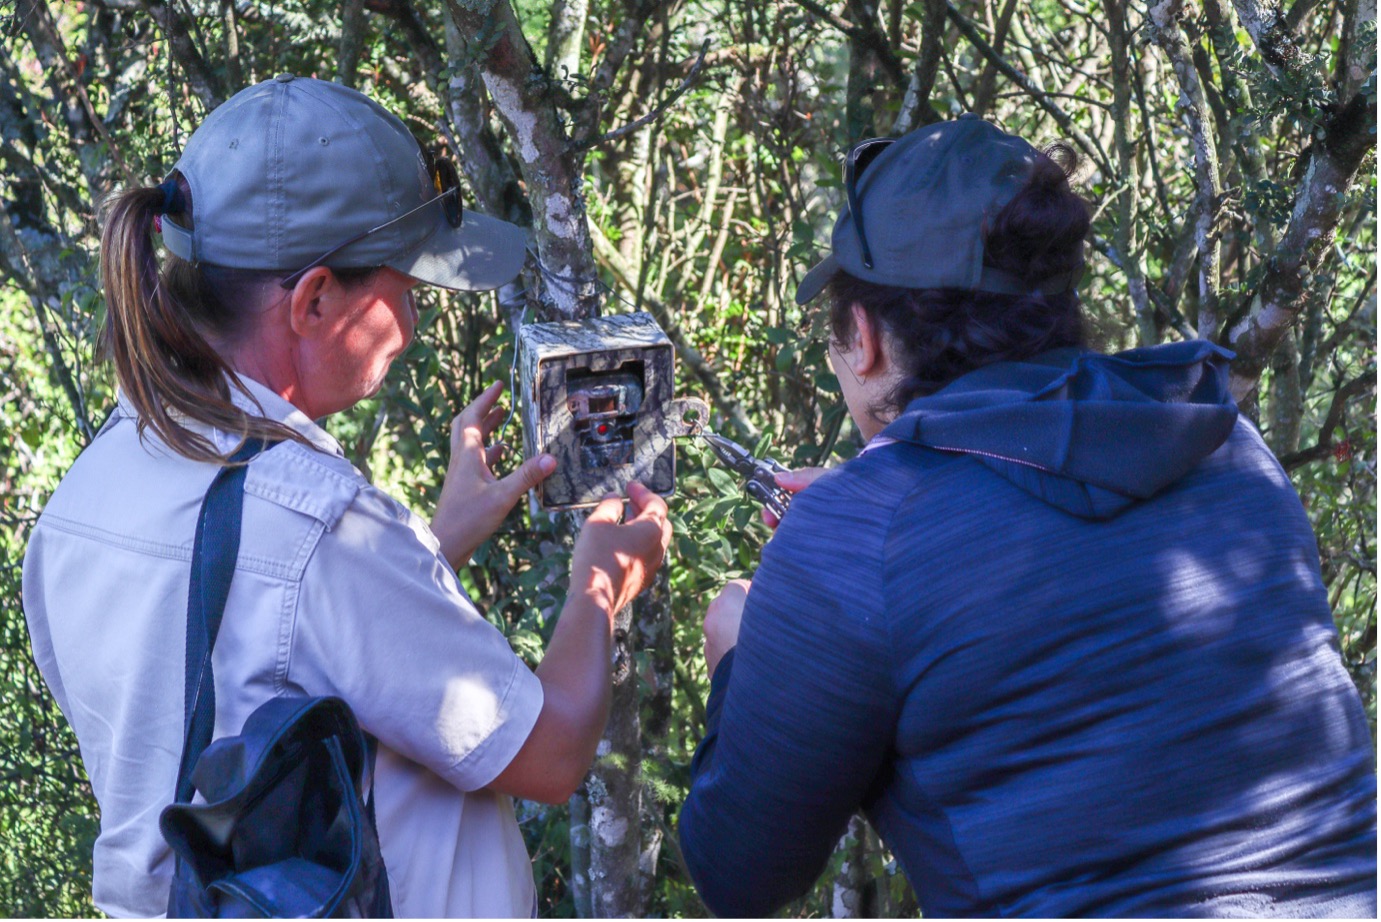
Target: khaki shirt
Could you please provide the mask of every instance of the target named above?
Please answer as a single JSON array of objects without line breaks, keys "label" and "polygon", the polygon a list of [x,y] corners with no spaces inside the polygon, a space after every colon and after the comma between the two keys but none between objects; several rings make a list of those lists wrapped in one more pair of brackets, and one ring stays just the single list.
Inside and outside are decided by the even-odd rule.
[{"label": "khaki shirt", "polygon": [[[510,798],[484,789],[510,762],[536,722],[543,700],[541,684],[464,594],[426,522],[364,479],[331,436],[275,393],[246,379],[265,416],[284,421],[310,439],[316,450],[288,441],[275,447],[249,466],[239,557],[213,659],[216,687],[216,737],[236,733],[254,708],[273,696],[338,695],[351,705],[364,729],[380,740],[375,792],[379,833],[397,916],[530,916],[536,907],[532,871]],[[75,733],[102,815],[94,856],[94,902],[115,917],[164,914],[174,861],[156,826],[161,809],[171,801],[182,746],[186,608],[195,521],[216,468],[177,456],[150,435],[140,442],[132,409],[122,402],[111,421],[77,461],[51,497],[31,537],[23,571],[24,603],[37,663]],[[235,438],[209,432],[224,452],[234,447]],[[235,391],[237,402],[261,412]]]}]

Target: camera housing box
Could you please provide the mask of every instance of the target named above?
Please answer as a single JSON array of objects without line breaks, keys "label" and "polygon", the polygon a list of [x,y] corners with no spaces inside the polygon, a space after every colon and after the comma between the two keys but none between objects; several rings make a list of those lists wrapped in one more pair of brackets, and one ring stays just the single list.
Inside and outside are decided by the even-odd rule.
[{"label": "camera housing box", "polygon": [[[610,492],[623,493],[629,482],[636,480],[665,497],[675,489],[675,437],[693,433],[708,416],[708,407],[697,398],[674,399],[674,349],[669,339],[649,313],[635,313],[582,320],[526,324],[518,330],[518,341],[525,456],[529,458],[546,451],[557,458],[557,470],[535,489],[541,507],[555,510],[594,506]],[[698,414],[698,421],[687,421],[690,414]]]}]

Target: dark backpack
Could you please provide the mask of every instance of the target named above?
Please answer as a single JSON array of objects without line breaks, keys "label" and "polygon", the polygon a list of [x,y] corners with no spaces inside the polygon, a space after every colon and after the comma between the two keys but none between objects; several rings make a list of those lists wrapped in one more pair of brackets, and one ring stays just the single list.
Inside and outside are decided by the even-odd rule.
[{"label": "dark backpack", "polygon": [[[262,442],[251,442],[236,453],[214,479],[201,508],[194,543],[188,610],[185,700],[185,738],[174,803],[163,810],[158,824],[176,859],[168,917],[391,917],[387,877],[379,847],[373,808],[373,740],[364,735],[347,703],[336,697],[274,698],[252,712],[239,735],[211,742],[215,712],[211,657],[238,555],[245,475],[249,461],[265,449]],[[201,793],[206,803],[191,804],[194,789]]]}]

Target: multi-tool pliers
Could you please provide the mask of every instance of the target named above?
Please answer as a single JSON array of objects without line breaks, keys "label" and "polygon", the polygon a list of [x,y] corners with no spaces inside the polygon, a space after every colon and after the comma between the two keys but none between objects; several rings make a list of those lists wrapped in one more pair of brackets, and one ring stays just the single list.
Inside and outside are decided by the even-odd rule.
[{"label": "multi-tool pliers", "polygon": [[780,520],[785,514],[791,500],[791,493],[777,485],[774,474],[788,470],[774,460],[756,458],[745,448],[733,441],[708,430],[702,430],[699,434],[704,438],[718,459],[744,480],[744,491],[753,499],[765,506]]}]

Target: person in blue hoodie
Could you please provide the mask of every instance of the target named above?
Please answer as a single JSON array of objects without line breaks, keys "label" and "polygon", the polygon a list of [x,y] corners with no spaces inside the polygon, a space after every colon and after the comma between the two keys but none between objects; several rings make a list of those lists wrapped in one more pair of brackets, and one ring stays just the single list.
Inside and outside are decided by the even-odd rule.
[{"label": "person in blue hoodie", "polygon": [[1090,216],[1057,161],[979,118],[967,117],[852,148],[845,167],[848,202],[834,228],[832,253],[802,280],[798,303],[828,292],[832,364],[866,450],[829,473],[783,476],[783,487],[801,489],[768,545],[752,582],[731,582],[711,605],[704,624],[712,693],[679,829],[686,865],[708,908],[722,916],[766,916],[816,881],[852,814],[863,810],[906,872],[926,916],[1376,916],[1376,790],[1373,743],[1359,696],[1342,665],[1311,527],[1290,481],[1228,392],[1229,351],[1200,340],[1102,355],[1086,349],[1077,288]]}]

